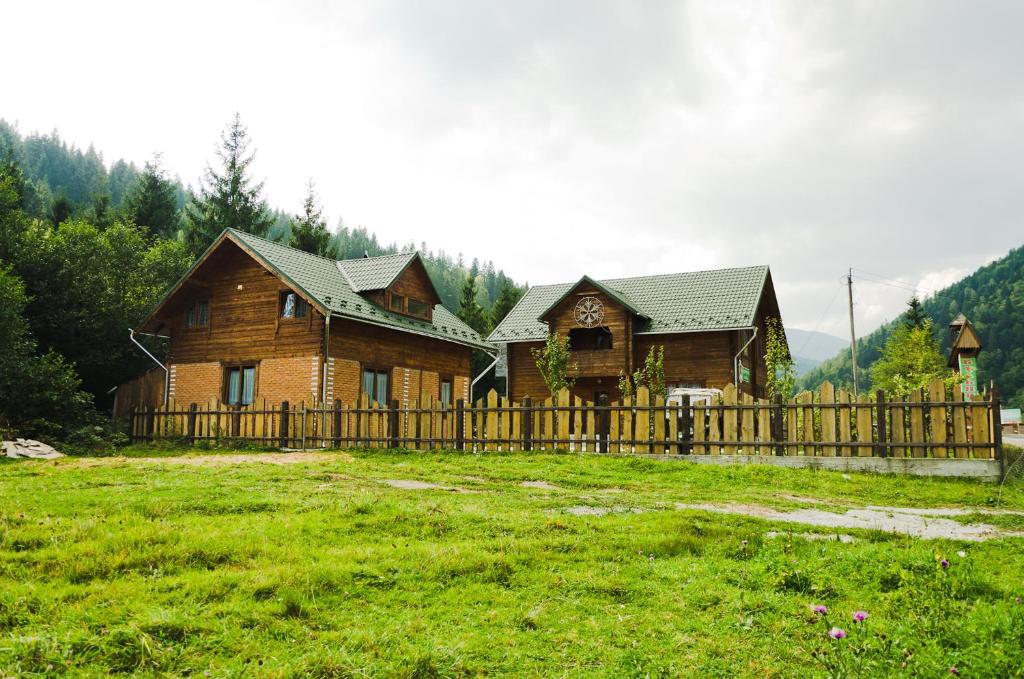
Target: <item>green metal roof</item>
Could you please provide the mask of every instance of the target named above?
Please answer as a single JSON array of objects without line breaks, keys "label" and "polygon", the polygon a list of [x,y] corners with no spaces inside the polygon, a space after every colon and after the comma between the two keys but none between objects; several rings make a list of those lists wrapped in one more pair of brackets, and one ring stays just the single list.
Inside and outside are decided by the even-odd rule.
[{"label": "green metal roof", "polygon": [[415,252],[397,253],[397,254],[338,261],[336,264],[347,278],[352,288],[356,292],[385,289],[392,284],[419,254]]},{"label": "green metal roof", "polygon": [[[371,285],[376,287],[360,287],[361,290],[380,289],[377,283],[391,276],[383,287],[387,287],[418,253],[338,261],[305,252],[234,229],[227,229],[226,233],[236,239],[277,272],[289,283],[303,292],[319,305],[321,309],[334,315],[489,350],[495,349],[461,320],[441,305],[434,306],[432,323],[390,312],[361,296],[355,288],[359,286]],[[351,276],[346,274],[351,263],[361,263],[356,269],[359,283],[350,280]]]},{"label": "green metal roof", "polygon": [[[595,281],[629,301],[627,305],[639,311],[636,334],[671,333],[724,330],[748,327],[753,324],[769,271],[767,266],[747,267]],[[549,308],[575,287],[577,282],[532,287],[487,339],[497,343],[543,340],[548,332],[547,324],[538,320]]]}]

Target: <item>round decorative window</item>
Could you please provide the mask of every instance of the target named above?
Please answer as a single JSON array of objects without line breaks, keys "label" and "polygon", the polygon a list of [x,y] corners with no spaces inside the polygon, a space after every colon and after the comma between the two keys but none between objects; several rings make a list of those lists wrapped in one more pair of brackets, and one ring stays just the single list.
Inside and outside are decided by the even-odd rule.
[{"label": "round decorative window", "polygon": [[597,298],[589,296],[579,300],[575,307],[574,313],[574,317],[576,321],[580,326],[590,328],[600,324],[604,317],[604,308],[602,302]]}]

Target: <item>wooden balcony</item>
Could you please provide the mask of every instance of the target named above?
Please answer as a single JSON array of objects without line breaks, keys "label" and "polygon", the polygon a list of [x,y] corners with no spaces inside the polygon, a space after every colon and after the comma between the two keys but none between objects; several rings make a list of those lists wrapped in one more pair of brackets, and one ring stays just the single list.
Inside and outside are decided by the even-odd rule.
[{"label": "wooden balcony", "polygon": [[628,370],[623,350],[610,349],[612,350],[583,350],[570,352],[569,365],[574,374],[579,377],[617,377],[621,370],[624,374]]}]

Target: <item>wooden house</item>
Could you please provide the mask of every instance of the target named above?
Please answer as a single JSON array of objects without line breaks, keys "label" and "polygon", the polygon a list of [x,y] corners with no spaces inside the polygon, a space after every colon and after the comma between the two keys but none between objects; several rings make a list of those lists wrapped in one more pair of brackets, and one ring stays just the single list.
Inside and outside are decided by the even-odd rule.
[{"label": "wooden house", "polygon": [[569,337],[571,372],[576,378],[574,394],[589,402],[605,395],[612,400],[619,399],[619,374],[632,374],[643,362],[652,347],[663,346],[667,387],[720,388],[735,382],[742,392],[763,397],[766,372],[764,358],[767,319],[781,317],[768,266],[751,267],[597,281],[586,276],[576,282],[532,287],[487,339],[507,352],[508,396],[515,401],[525,396],[544,397],[549,394],[530,349],[540,348],[550,332]]},{"label": "wooden house", "polygon": [[[259,395],[269,403],[355,402],[363,393],[376,402],[409,401],[424,393],[448,403],[469,398],[472,350],[494,351],[480,336],[444,307],[418,252],[340,261],[313,255],[239,231],[226,229],[138,327],[136,331],[170,338],[163,390],[178,403],[205,403],[218,399],[228,405],[247,404]],[[163,399],[151,374],[121,387],[115,411],[123,413],[133,405],[159,405]]]}]

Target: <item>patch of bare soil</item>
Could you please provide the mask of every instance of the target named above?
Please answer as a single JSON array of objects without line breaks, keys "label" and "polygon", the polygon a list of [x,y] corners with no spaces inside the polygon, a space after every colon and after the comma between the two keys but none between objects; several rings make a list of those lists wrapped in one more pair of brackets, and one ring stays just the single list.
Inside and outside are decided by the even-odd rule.
[{"label": "patch of bare soil", "polygon": [[458,493],[469,493],[478,492],[472,490],[463,488],[443,485],[419,480],[407,479],[385,479],[380,482],[395,488],[405,490],[441,490]]},{"label": "patch of bare soil", "polygon": [[561,490],[561,488],[557,486],[541,480],[535,480],[533,481],[524,481],[518,485],[522,487],[549,490]]},{"label": "patch of bare soil", "polygon": [[837,541],[846,544],[852,543],[856,541],[854,537],[847,534],[831,533],[800,533],[773,531],[769,531],[764,534],[767,538],[790,537],[803,539],[811,541]]},{"label": "patch of bare soil", "polygon": [[1003,530],[988,524],[963,524],[936,513],[941,511],[947,516],[973,512],[969,510],[954,509],[946,510],[923,510],[890,507],[882,508],[850,509],[841,514],[815,509],[782,510],[765,506],[746,504],[717,505],[708,503],[696,504],[676,503],[676,509],[694,509],[718,513],[742,515],[769,520],[798,523],[835,528],[850,528],[873,529],[927,539],[952,539],[970,541],[978,541],[1006,537],[1024,537],[1024,532]]},{"label": "patch of bare soil", "polygon": [[282,465],[318,462],[343,461],[353,461],[353,457],[344,453],[308,452],[227,454],[219,455],[187,455],[168,457],[135,457],[85,458],[78,461],[83,466],[100,466],[108,464],[138,463],[176,465],[203,467],[215,467],[254,463]]},{"label": "patch of bare soil", "polygon": [[583,505],[565,508],[564,512],[577,516],[603,516],[614,513],[641,513],[645,510],[639,508],[621,507],[606,507]]}]

